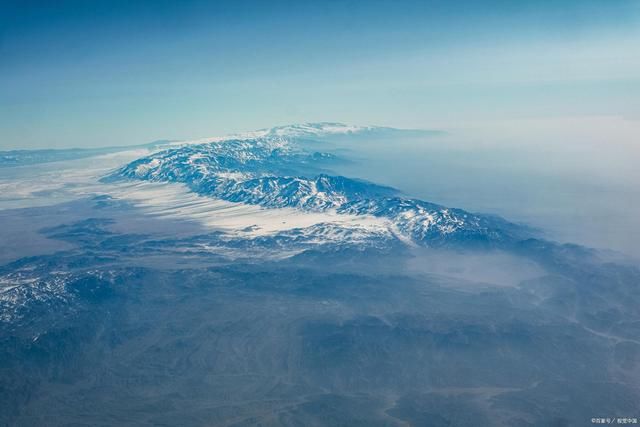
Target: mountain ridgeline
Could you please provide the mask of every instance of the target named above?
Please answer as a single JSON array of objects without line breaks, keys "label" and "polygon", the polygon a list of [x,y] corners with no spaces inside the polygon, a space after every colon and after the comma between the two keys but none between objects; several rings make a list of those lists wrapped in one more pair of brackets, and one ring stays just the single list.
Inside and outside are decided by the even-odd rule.
[{"label": "mountain ridgeline", "polygon": [[228,201],[261,206],[265,208],[293,208],[310,212],[327,212],[375,217],[384,220],[392,232],[402,239],[419,245],[430,246],[453,245],[457,243],[499,246],[516,242],[529,237],[529,229],[490,215],[482,215],[402,196],[398,190],[361,180],[331,174],[330,169],[332,162],[344,160],[331,153],[314,150],[323,139],[343,134],[361,134],[374,137],[380,133],[396,131],[385,128],[361,128],[334,123],[321,123],[280,127],[247,134],[183,144],[139,159],[119,169],[107,179],[133,179],[157,182],[182,183],[198,194]]}]

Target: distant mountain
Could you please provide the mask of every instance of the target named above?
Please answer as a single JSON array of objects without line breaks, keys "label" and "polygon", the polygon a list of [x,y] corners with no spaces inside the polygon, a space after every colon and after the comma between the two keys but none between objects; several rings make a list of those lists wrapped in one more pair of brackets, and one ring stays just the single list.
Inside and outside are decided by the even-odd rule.
[{"label": "distant mountain", "polygon": [[[233,140],[253,140],[263,138],[295,138],[299,139],[370,133],[381,133],[390,131],[395,132],[399,131],[404,132],[407,131],[392,128],[375,126],[357,126],[334,122],[320,122],[316,123],[310,123],[286,125],[233,134],[227,136],[207,138],[190,141],[184,141],[178,142],[179,145],[184,144],[195,144],[215,142],[221,142]],[[421,133],[426,131],[416,131]]]},{"label": "distant mountain", "polygon": [[480,215],[419,200],[401,197],[397,190],[364,181],[325,173],[336,157],[332,154],[309,150],[307,140],[328,135],[384,132],[390,129],[384,128],[350,126],[338,123],[312,123],[279,127],[223,138],[213,138],[196,143],[188,143],[138,159],[115,172],[109,179],[134,179],[151,181],[184,183],[199,194],[228,201],[257,205],[267,208],[293,208],[313,212],[331,211],[339,214],[366,215],[385,219],[394,232],[415,243],[429,246],[461,241],[486,244],[499,243],[524,238],[527,234],[524,228],[492,216]]}]

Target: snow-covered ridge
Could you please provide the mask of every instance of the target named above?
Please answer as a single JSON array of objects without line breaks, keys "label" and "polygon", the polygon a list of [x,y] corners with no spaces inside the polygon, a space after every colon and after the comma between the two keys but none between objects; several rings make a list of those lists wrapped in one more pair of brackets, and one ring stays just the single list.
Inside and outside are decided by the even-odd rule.
[{"label": "snow-covered ridge", "polygon": [[168,145],[182,145],[203,144],[239,140],[245,140],[268,139],[276,140],[282,138],[320,137],[343,134],[353,134],[385,129],[389,128],[373,126],[359,126],[333,122],[320,122],[314,123],[294,124],[256,130],[216,137],[198,139],[194,140],[173,142]]},{"label": "snow-covered ridge", "polygon": [[428,245],[441,244],[459,240],[487,243],[508,241],[526,234],[519,227],[498,218],[474,214],[458,209],[453,209],[419,200],[400,197],[397,190],[372,183],[326,173],[335,157],[330,154],[310,150],[305,142],[310,136],[321,141],[323,135],[372,131],[377,128],[351,126],[333,123],[320,123],[278,127],[250,133],[241,138],[212,139],[198,144],[189,144],[159,152],[132,162],[116,172],[115,177],[157,182],[182,183],[200,195],[237,203],[242,203],[272,209],[291,208],[306,212],[328,212],[341,215],[375,217],[385,220],[392,232],[416,243]]}]

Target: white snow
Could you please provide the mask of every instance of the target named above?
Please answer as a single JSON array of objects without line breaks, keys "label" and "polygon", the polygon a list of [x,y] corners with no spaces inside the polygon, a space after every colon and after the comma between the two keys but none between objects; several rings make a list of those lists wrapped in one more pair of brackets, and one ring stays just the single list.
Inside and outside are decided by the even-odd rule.
[{"label": "white snow", "polygon": [[136,183],[122,183],[109,186],[106,193],[117,199],[127,200],[148,214],[161,217],[186,219],[196,221],[208,228],[222,230],[229,233],[251,236],[267,235],[295,229],[311,227],[320,224],[333,225],[360,230],[361,232],[384,233],[388,230],[388,221],[371,216],[338,214],[332,211],[322,212],[306,212],[291,208],[263,208],[259,206],[232,202],[196,195],[183,184],[173,183],[134,182]]},{"label": "white snow", "polygon": [[305,123],[307,124],[290,125],[226,135],[222,136],[196,139],[194,140],[178,141],[169,143],[169,145],[182,145],[201,144],[223,142],[233,140],[248,140],[267,137],[274,139],[289,137],[320,136],[357,133],[376,129],[376,127],[368,126],[364,126],[348,125],[340,123]]}]

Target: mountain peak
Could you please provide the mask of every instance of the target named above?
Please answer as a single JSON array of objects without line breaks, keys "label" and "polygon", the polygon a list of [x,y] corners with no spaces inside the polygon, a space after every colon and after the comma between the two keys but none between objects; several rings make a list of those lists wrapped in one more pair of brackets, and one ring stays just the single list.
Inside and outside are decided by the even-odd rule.
[{"label": "mountain peak", "polygon": [[389,129],[375,126],[364,126],[352,125],[336,122],[308,122],[310,123],[291,124],[278,126],[250,131],[200,139],[174,142],[170,145],[183,145],[200,144],[222,142],[236,140],[273,139],[284,138],[297,138],[324,137],[333,135],[363,133],[364,132],[371,132],[380,129]]}]

